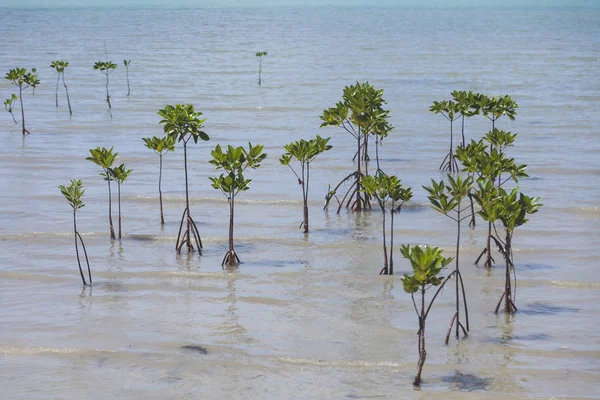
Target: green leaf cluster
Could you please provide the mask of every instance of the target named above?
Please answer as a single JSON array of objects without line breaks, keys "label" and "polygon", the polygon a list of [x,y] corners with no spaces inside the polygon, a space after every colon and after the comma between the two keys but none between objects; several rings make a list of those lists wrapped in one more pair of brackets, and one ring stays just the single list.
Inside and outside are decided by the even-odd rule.
[{"label": "green leaf cluster", "polygon": [[163,119],[159,123],[164,125],[163,128],[166,135],[175,139],[179,142],[182,141],[186,143],[192,138],[195,144],[200,139],[204,141],[209,141],[209,136],[202,130],[205,119],[201,119],[202,113],[194,111],[194,106],[190,104],[178,104],[174,106],[170,105],[166,105],[164,109],[159,110],[158,113]]},{"label": "green leaf cluster", "polygon": [[82,200],[85,191],[83,188],[83,184],[81,180],[75,179],[71,179],[69,186],[59,185],[58,187],[65,198],[68,202],[71,207],[75,210],[81,209],[85,206]]},{"label": "green leaf cluster", "polygon": [[332,145],[328,145],[330,138],[323,138],[318,135],[313,139],[307,141],[303,139],[289,143],[283,146],[286,152],[279,160],[282,165],[289,166],[292,158],[294,158],[302,164],[309,163],[311,162],[320,154],[331,149]]},{"label": "green leaf cluster", "polygon": [[455,177],[450,174],[447,175],[448,183],[447,185],[442,179],[439,183],[432,179],[432,186],[423,186],[429,195],[428,198],[433,209],[447,216],[451,211],[461,211],[460,206],[463,199],[467,197],[473,185],[473,178],[470,176],[464,179],[459,175]]},{"label": "green leaf cluster", "polygon": [[62,74],[66,68],[67,66],[68,68],[69,63],[68,61],[56,60],[58,61],[53,61],[50,65],[50,67],[56,70],[58,74]]},{"label": "green leaf cluster", "polygon": [[8,112],[12,113],[14,104],[18,98],[19,97],[15,94],[11,94],[11,98],[6,99],[4,102],[4,107]]},{"label": "green leaf cluster", "polygon": [[176,141],[173,136],[169,136],[159,137],[154,136],[151,138],[141,138],[144,142],[146,147],[154,151],[159,155],[164,155],[168,151],[175,151],[175,145]]},{"label": "green leaf cluster", "polygon": [[362,187],[361,191],[368,193],[370,195],[376,197],[383,209],[386,202],[390,200],[393,202],[404,202],[409,201],[412,197],[412,189],[403,187],[400,179],[393,175],[388,175],[379,170],[374,176],[363,176],[360,182]]},{"label": "green leaf cluster", "polygon": [[413,270],[412,275],[406,274],[401,278],[405,292],[411,294],[415,293],[420,289],[427,289],[429,285],[436,286],[440,285],[443,278],[438,274],[454,259],[451,257],[447,258],[443,257],[441,249],[437,247],[423,246],[419,246],[401,245],[401,254],[409,261]]},{"label": "green leaf cluster", "polygon": [[362,83],[356,82],[356,85],[346,86],[343,91],[342,100],[334,106],[323,111],[321,127],[330,126],[342,126],[355,137],[362,135],[374,134],[385,138],[394,127],[388,122],[389,116],[389,110],[385,110],[383,107],[386,102],[383,98],[383,89],[377,90],[368,82]]},{"label": "green leaf cluster", "polygon": [[126,168],[125,164],[122,164],[117,167],[108,169],[108,174],[112,180],[116,181],[118,184],[122,184],[130,175],[133,171],[134,170],[128,169]]},{"label": "green leaf cluster", "polygon": [[16,68],[11,70],[6,74],[5,79],[10,81],[16,86],[23,90],[24,90],[31,86],[31,87],[35,88],[40,82],[38,78],[36,68],[32,68],[31,72],[27,72],[27,68]]},{"label": "green leaf cluster", "polygon": [[519,188],[514,188],[509,192],[500,187],[493,190],[489,188],[490,182],[488,181],[479,185],[487,185],[488,189],[481,189],[475,196],[477,202],[481,208],[480,215],[487,221],[493,222],[497,220],[501,221],[506,231],[510,234],[518,227],[528,222],[528,215],[536,213],[542,205],[539,201],[539,197],[531,197],[519,192]]},{"label": "green leaf cluster", "polygon": [[123,63],[125,67],[129,67],[131,62],[131,60],[123,60]]},{"label": "green leaf cluster", "polygon": [[248,149],[241,146],[235,148],[229,144],[225,152],[219,144],[210,152],[213,159],[209,161],[217,170],[222,169],[227,172],[217,177],[210,177],[213,189],[221,190],[224,195],[230,199],[241,191],[245,191],[249,189],[250,179],[245,179],[243,172],[248,168],[256,169],[260,167],[261,162],[268,156],[263,152],[264,146],[248,144]]},{"label": "green leaf cluster", "polygon": [[100,174],[104,179],[108,181],[113,180],[113,176],[110,174],[109,170],[112,166],[118,154],[119,153],[113,152],[113,146],[109,149],[102,147],[98,147],[94,149],[89,149],[91,156],[85,159],[96,164],[102,168],[104,172]]},{"label": "green leaf cluster", "polygon": [[103,72],[104,74],[109,75],[114,70],[117,68],[117,64],[112,62],[113,61],[96,61],[93,67],[94,70],[99,70]]},{"label": "green leaf cluster", "polygon": [[511,121],[515,121],[516,111],[518,104],[508,95],[503,96],[494,97],[482,96],[478,103],[482,113],[486,117],[491,120],[494,121],[503,116],[507,116]]},{"label": "green leaf cluster", "polygon": [[264,52],[264,51],[262,52],[256,52],[256,57],[262,58],[263,57],[267,56],[268,54],[268,52]]}]

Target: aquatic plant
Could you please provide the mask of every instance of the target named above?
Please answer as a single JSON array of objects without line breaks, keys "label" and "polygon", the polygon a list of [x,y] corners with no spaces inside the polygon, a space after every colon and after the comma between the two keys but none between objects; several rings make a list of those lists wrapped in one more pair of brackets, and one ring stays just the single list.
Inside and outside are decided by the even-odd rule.
[{"label": "aquatic plant", "polygon": [[[411,188],[404,188],[398,178],[392,175],[387,175],[380,170],[375,176],[365,176],[361,179],[361,183],[363,190],[376,199],[380,207],[382,214],[383,249],[384,259],[384,265],[378,274],[383,275],[393,275],[394,271],[393,256],[394,232],[394,215],[400,212],[403,205],[412,198],[412,192]],[[390,215],[390,243],[389,256],[387,250],[386,225],[387,203],[391,200]]]},{"label": "aquatic plant", "polygon": [[[298,180],[298,184],[301,185],[303,200],[303,221],[299,227],[304,227],[304,233],[309,233],[309,220],[308,199],[310,176],[310,163],[320,154],[331,149],[332,145],[328,145],[330,138],[324,139],[318,135],[313,139],[307,141],[303,139],[284,145],[285,152],[279,160],[281,164],[290,168]],[[292,158],[296,159],[300,165],[300,173],[298,174],[291,164]]]},{"label": "aquatic plant", "polygon": [[[504,229],[504,239],[496,233],[496,242],[505,260],[505,281],[504,290],[494,312],[498,313],[503,300],[505,313],[512,314],[518,310],[515,304],[516,292],[516,272],[512,247],[514,232],[516,228],[528,222],[528,215],[536,213],[542,205],[537,197],[530,197],[519,192],[519,188],[515,188],[508,192],[500,187],[496,187],[488,180],[479,183],[480,186],[487,186],[487,188],[482,188],[476,198],[481,209],[479,213],[485,221],[490,221],[497,233],[495,222],[499,221]],[[513,271],[515,284],[511,284],[511,270]]]},{"label": "aquatic plant", "polygon": [[[36,68],[32,68],[31,72],[28,72],[26,68],[17,68],[9,70],[4,79],[6,79],[19,88],[19,92],[18,99],[20,100],[22,123],[22,135],[29,134],[31,133],[26,129],[23,101],[23,91],[30,87],[34,89],[40,82],[37,76],[37,72]],[[12,101],[10,107],[12,111]],[[11,97],[11,99],[16,100]]]},{"label": "aquatic plant", "polygon": [[106,91],[106,100],[110,111],[112,108],[110,100],[109,87],[109,75],[117,68],[117,64],[116,64],[111,61],[96,61],[92,69],[101,71],[106,77],[106,85],[105,83]]},{"label": "aquatic plant", "polygon": [[55,97],[56,107],[58,108],[59,104],[58,99],[58,89],[61,78],[66,94],[68,105],[70,115],[72,116],[72,110],[70,102],[69,94],[67,86],[65,82],[64,73],[70,62],[66,61],[56,60],[58,61],[53,61],[50,65],[50,67],[56,70],[57,74],[57,80],[55,93]]},{"label": "aquatic plant", "polygon": [[492,122],[492,131],[494,130],[496,121],[503,116],[507,116],[512,121],[514,121],[517,114],[516,109],[518,108],[518,104],[508,95],[496,97],[489,97],[484,95],[480,95],[477,100],[478,100],[477,106],[481,111],[482,114]]},{"label": "aquatic plant", "polygon": [[[339,213],[344,204],[353,211],[371,209],[370,195],[361,189],[361,177],[369,175],[368,164],[369,160],[368,151],[368,143],[369,135],[386,135],[394,128],[388,123],[389,111],[384,109],[383,90],[377,90],[367,82],[363,83],[356,82],[356,85],[346,86],[343,91],[342,100],[333,107],[326,109],[320,118],[323,122],[320,127],[331,126],[341,127],[356,140],[357,150],[353,158],[356,162],[356,170],[340,181],[334,189],[330,190],[326,198],[325,208],[333,198],[337,198],[338,203],[337,213]],[[354,180],[340,201],[336,194],[339,188],[345,183]]]},{"label": "aquatic plant", "polygon": [[[428,289],[435,286],[442,288],[444,284],[454,273],[445,278],[438,275],[453,259],[442,257],[442,250],[436,247],[424,246],[416,246],[402,245],[401,252],[410,263],[413,271],[411,275],[405,273],[402,278],[404,291],[410,294],[413,302],[414,308],[419,320],[418,341],[418,349],[419,357],[415,379],[413,383],[414,386],[420,386],[422,370],[427,356],[425,337],[426,319],[433,304],[439,292],[439,289],[426,306],[425,294]],[[415,293],[420,293],[420,308],[415,300]]]},{"label": "aquatic plant", "polygon": [[460,91],[454,90],[451,94],[453,100],[457,106],[456,112],[460,114],[461,118],[461,132],[462,140],[461,144],[464,148],[466,144],[465,137],[465,119],[480,114],[480,101],[483,95],[479,93],[475,93],[471,91]]},{"label": "aquatic plant", "polygon": [[258,58],[259,62],[259,72],[258,85],[261,86],[262,80],[262,59],[268,55],[268,52],[256,52],[256,57]]},{"label": "aquatic plant", "polygon": [[90,287],[92,284],[92,280],[90,266],[85,245],[82,238],[77,229],[76,214],[77,211],[85,206],[82,199],[85,191],[83,188],[83,184],[81,180],[76,179],[72,179],[69,186],[60,185],[58,186],[61,192],[73,210],[73,224],[76,254],[81,278],[84,286],[87,285],[81,265],[81,262],[79,253],[78,242],[80,242],[84,253],[88,269],[89,283]]},{"label": "aquatic plant", "polygon": [[162,180],[162,174],[163,156],[169,151],[174,151],[175,147],[176,139],[173,137],[167,136],[160,138],[155,136],[151,138],[141,138],[145,143],[146,147],[154,151],[159,157],[159,172],[158,189],[159,193],[160,215],[161,224],[164,225],[163,205],[162,196],[161,184]]},{"label": "aquatic plant", "polygon": [[129,65],[130,67],[131,60],[123,60],[124,65],[126,69],[126,74],[128,90],[128,91],[127,95],[129,98],[131,90],[130,89],[129,70]]},{"label": "aquatic plant", "polygon": [[121,164],[120,166],[113,168],[109,168],[109,174],[113,180],[117,182],[118,188],[118,236],[120,240],[122,238],[121,219],[121,184],[129,177],[133,170],[126,168],[125,164]]},{"label": "aquatic plant", "polygon": [[9,112],[15,124],[18,124],[15,118],[13,111],[14,105],[18,97],[17,95],[13,93],[10,98],[6,99],[4,102],[4,107],[7,112]]},{"label": "aquatic plant", "polygon": [[[205,119],[200,119],[203,113],[194,111],[194,106],[190,104],[183,105],[178,104],[174,106],[170,105],[166,105],[164,109],[159,110],[158,113],[163,119],[159,122],[163,127],[165,134],[171,138],[183,143],[184,155],[185,188],[186,194],[186,207],[183,213],[176,243],[176,250],[178,254],[185,243],[189,252],[194,251],[194,246],[192,242],[193,235],[199,254],[202,254],[202,243],[200,235],[196,225],[191,215],[189,201],[189,190],[187,160],[187,145],[190,140],[197,144],[199,139],[205,141],[209,141],[209,136],[202,130]],[[182,230],[184,221],[186,221],[186,228],[182,237]]]},{"label": "aquatic plant", "polygon": [[458,172],[459,168],[454,154],[453,131],[453,122],[459,119],[461,115],[460,111],[461,109],[457,103],[451,100],[446,100],[442,101],[434,101],[429,110],[436,114],[440,114],[450,122],[450,143],[449,150],[439,167],[440,170],[454,173]]},{"label": "aquatic plant", "polygon": [[119,153],[113,153],[113,146],[109,149],[98,147],[94,149],[89,149],[91,156],[86,158],[86,160],[90,161],[101,167],[103,172],[99,175],[108,183],[108,214],[110,230],[110,238],[115,240],[115,236],[112,218],[112,200],[111,187],[110,183],[113,179],[110,170],[118,154]]},{"label": "aquatic plant", "polygon": [[241,146],[234,148],[230,144],[225,152],[218,144],[211,153],[213,159],[209,161],[218,170],[222,169],[226,172],[217,177],[209,177],[212,183],[213,188],[220,191],[228,199],[229,207],[229,226],[228,249],[222,261],[222,266],[233,267],[237,266],[240,262],[234,248],[234,240],[233,236],[234,224],[235,198],[239,192],[249,190],[250,186],[251,180],[244,177],[244,171],[248,168],[256,169],[260,167],[260,163],[268,156],[263,151],[263,145],[252,145],[250,142],[247,149]]},{"label": "aquatic plant", "polygon": [[[464,179],[458,174],[455,179],[451,174],[447,174],[448,184],[443,181],[437,182],[432,179],[432,186],[422,186],[429,194],[428,198],[433,209],[439,212],[457,223],[457,228],[455,260],[455,268],[454,272],[456,283],[456,310],[452,318],[446,335],[445,344],[448,344],[451,331],[453,326],[455,326],[457,340],[460,335],[459,328],[462,329],[464,336],[468,336],[469,326],[469,319],[466,295],[464,284],[460,270],[459,265],[461,230],[461,222],[471,217],[470,212],[470,205],[468,204],[463,207],[463,200],[467,198],[473,184],[473,178],[470,176]],[[465,323],[466,327],[461,323],[460,314],[460,294],[462,293],[463,304],[465,313]]]}]

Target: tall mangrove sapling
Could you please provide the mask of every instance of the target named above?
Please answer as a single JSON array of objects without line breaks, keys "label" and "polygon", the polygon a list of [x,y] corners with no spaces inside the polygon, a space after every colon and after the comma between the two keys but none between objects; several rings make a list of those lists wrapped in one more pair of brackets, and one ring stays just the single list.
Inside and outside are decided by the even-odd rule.
[{"label": "tall mangrove sapling", "polygon": [[[202,243],[200,235],[196,225],[191,215],[189,201],[189,190],[187,160],[187,144],[191,139],[197,144],[199,139],[205,141],[209,141],[209,136],[202,130],[205,119],[200,119],[203,113],[194,111],[194,106],[189,104],[184,105],[178,104],[174,106],[170,105],[166,105],[164,109],[159,110],[158,114],[163,118],[160,122],[163,126],[164,131],[166,135],[183,143],[184,153],[185,188],[186,194],[186,207],[183,213],[180,225],[176,246],[178,254],[185,243],[189,252],[194,251],[193,237],[199,254],[202,254]],[[182,235],[184,220],[186,223],[186,228]]]},{"label": "tall mangrove sapling", "polygon": [[166,136],[161,138],[155,136],[151,138],[143,138],[145,143],[146,147],[154,151],[159,157],[159,172],[158,189],[159,193],[160,215],[161,224],[165,225],[164,224],[162,193],[161,185],[162,181],[162,173],[163,157],[167,151],[174,151],[175,147],[176,139],[170,136]]},{"label": "tall mangrove sapling", "polygon": [[109,173],[113,180],[117,182],[118,188],[118,236],[120,240],[122,237],[121,212],[121,185],[129,176],[133,170],[126,168],[125,164],[121,164],[120,166],[113,168],[109,168]]},{"label": "tall mangrove sapling", "polygon": [[[393,256],[394,232],[394,216],[396,212],[400,213],[402,205],[412,198],[412,189],[403,187],[400,180],[395,176],[391,175],[387,175],[380,170],[375,176],[365,176],[361,179],[361,183],[363,190],[376,199],[380,207],[382,214],[383,248],[384,258],[384,266],[380,271],[380,275],[393,275],[394,271]],[[390,243],[389,256],[387,250],[386,227],[386,221],[387,203],[391,200],[390,215]]]},{"label": "tall mangrove sapling", "polygon": [[[404,290],[411,295],[415,311],[418,317],[419,322],[418,339],[418,351],[419,357],[415,379],[413,383],[414,386],[420,386],[422,370],[427,356],[425,338],[426,319],[439,291],[432,298],[426,308],[425,292],[433,286],[442,286],[452,274],[443,281],[439,274],[453,259],[442,257],[442,250],[436,247],[424,246],[412,246],[402,245],[401,252],[406,259],[410,262],[413,272],[411,275],[405,274],[402,278]],[[415,300],[415,293],[420,294],[419,306]]]},{"label": "tall mangrove sapling", "polygon": [[20,101],[22,122],[22,135],[31,133],[26,129],[25,120],[23,102],[23,91],[30,87],[34,89],[40,82],[37,76],[37,72],[35,68],[32,68],[31,72],[27,72],[27,68],[16,68],[12,69],[6,74],[5,79],[9,80],[13,84],[19,88],[19,93],[18,97]]},{"label": "tall mangrove sapling", "polygon": [[128,90],[127,96],[129,97],[131,92],[130,87],[129,72],[129,68],[131,61],[132,60],[123,60],[124,65],[126,69],[126,74]]},{"label": "tall mangrove sapling", "polygon": [[229,227],[228,250],[225,255],[222,262],[223,266],[233,267],[237,266],[240,262],[234,248],[233,232],[234,228],[235,197],[239,192],[248,190],[251,180],[244,177],[243,173],[248,168],[256,169],[267,156],[263,151],[263,145],[252,145],[250,142],[247,149],[241,146],[236,148],[229,145],[227,151],[223,151],[220,145],[217,145],[211,153],[213,159],[209,162],[214,165],[217,170],[223,169],[226,172],[217,177],[210,177],[213,188],[221,191],[228,200],[229,206]]},{"label": "tall mangrove sapling", "polygon": [[[290,168],[298,180],[298,184],[302,186],[303,206],[303,223],[299,226],[304,227],[304,233],[309,233],[309,227],[308,196],[309,191],[310,171],[310,163],[320,154],[331,149],[332,145],[328,145],[330,138],[325,139],[317,135],[316,138],[307,141],[303,139],[284,145],[285,154],[279,160],[281,164]],[[290,161],[294,158],[300,163],[300,169],[299,174],[292,166]]]},{"label": "tall mangrove sapling", "polygon": [[268,52],[257,52],[256,55],[259,61],[259,72],[258,85],[261,86],[262,82],[262,59],[268,55]]},{"label": "tall mangrove sapling", "polygon": [[77,260],[83,285],[87,285],[81,265],[81,262],[79,254],[78,242],[81,243],[87,264],[89,280],[89,285],[92,285],[92,280],[90,266],[85,245],[82,238],[77,229],[76,214],[77,210],[83,208],[84,204],[82,200],[85,191],[81,180],[72,179],[69,186],[59,185],[59,189],[73,210],[73,223],[75,246]]},{"label": "tall mangrove sapling", "polygon": [[58,89],[61,78],[62,78],[62,82],[65,90],[70,114],[72,117],[72,111],[70,101],[69,94],[67,86],[65,82],[64,73],[66,68],[68,67],[69,63],[68,61],[64,61],[56,60],[58,61],[53,61],[50,65],[51,68],[55,69],[58,75],[57,80],[55,93],[55,97],[56,107],[58,108],[59,105],[58,100]]},{"label": "tall mangrove sapling", "polygon": [[13,111],[14,105],[18,97],[17,95],[13,93],[10,98],[6,99],[4,102],[4,107],[7,112],[9,112],[15,124],[18,124],[15,118]]},{"label": "tall mangrove sapling", "polygon": [[106,78],[106,85],[105,83],[106,91],[106,100],[110,111],[111,107],[112,108],[110,100],[109,87],[109,75],[117,68],[117,64],[116,64],[111,61],[98,61],[93,66],[94,70],[98,70],[105,74]]},{"label": "tall mangrove sapling", "polygon": [[110,183],[113,178],[109,171],[111,168],[118,154],[119,153],[113,153],[113,146],[109,149],[98,147],[95,149],[89,149],[91,156],[86,158],[86,160],[90,161],[101,167],[103,172],[100,174],[108,184],[108,214],[110,230],[110,235],[111,239],[115,239],[115,236],[112,218],[112,200],[111,187]]}]

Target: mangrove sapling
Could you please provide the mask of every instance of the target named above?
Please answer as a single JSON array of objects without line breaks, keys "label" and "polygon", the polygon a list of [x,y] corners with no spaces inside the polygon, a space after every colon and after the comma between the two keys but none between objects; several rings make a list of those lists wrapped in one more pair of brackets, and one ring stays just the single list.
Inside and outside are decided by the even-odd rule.
[{"label": "mangrove sapling", "polygon": [[123,60],[124,65],[126,69],[126,74],[128,90],[127,96],[130,97],[131,90],[130,89],[129,71],[129,67],[131,62],[131,60]]},{"label": "mangrove sapling", "polygon": [[[309,191],[310,171],[310,163],[320,154],[331,149],[332,145],[328,145],[330,138],[325,139],[317,135],[316,138],[307,141],[303,139],[284,145],[285,154],[279,160],[281,164],[290,168],[298,180],[298,184],[301,185],[303,200],[303,221],[300,227],[304,226],[304,233],[309,233],[309,227],[308,196]],[[300,163],[300,174],[297,173],[290,163],[293,157]]]},{"label": "mangrove sapling", "polygon": [[70,185],[68,186],[59,185],[59,189],[73,210],[73,224],[76,255],[81,277],[84,286],[87,285],[81,265],[78,246],[78,242],[81,243],[87,264],[89,280],[89,284],[91,287],[92,281],[90,266],[85,245],[82,238],[77,229],[76,214],[77,210],[83,208],[84,204],[82,200],[85,191],[81,180],[72,179]]},{"label": "mangrove sapling", "polygon": [[262,77],[262,59],[268,55],[268,52],[257,52],[256,55],[259,61],[259,72],[258,85],[261,86],[262,80],[261,75]]},{"label": "mangrove sapling", "polygon": [[108,184],[108,214],[110,230],[110,238],[115,240],[115,236],[112,218],[112,200],[111,187],[110,182],[114,179],[110,173],[110,170],[118,154],[119,153],[113,153],[113,146],[109,149],[97,147],[96,149],[89,149],[91,156],[86,158],[86,160],[90,161],[101,167],[103,172],[100,174]]},{"label": "mangrove sapling", "polygon": [[483,95],[469,91],[456,91],[456,90],[451,93],[453,100],[457,106],[457,111],[461,117],[461,131],[462,141],[461,145],[464,147],[466,145],[465,136],[465,118],[469,118],[475,115],[479,114],[480,110],[479,103]]},{"label": "mangrove sapling", "polygon": [[57,60],[59,61],[53,61],[50,65],[51,68],[55,69],[58,75],[57,80],[55,93],[55,97],[56,107],[58,108],[59,105],[58,100],[58,89],[61,78],[62,78],[62,82],[66,93],[67,101],[70,114],[72,117],[72,112],[69,95],[67,86],[65,82],[64,73],[66,68],[68,67],[69,63],[68,61],[63,61]]},{"label": "mangrove sapling", "polygon": [[98,61],[93,65],[94,70],[98,70],[105,74],[106,78],[106,85],[105,83],[106,91],[106,100],[110,111],[112,107],[110,102],[109,85],[109,75],[117,68],[117,64],[116,64],[111,61]]},{"label": "mangrove sapling", "polygon": [[[452,261],[452,258],[446,258],[442,256],[442,250],[436,247],[424,246],[412,246],[402,245],[401,252],[406,259],[410,262],[413,272],[411,275],[405,274],[402,278],[404,290],[411,295],[415,311],[418,317],[419,322],[418,339],[418,349],[419,357],[415,379],[413,383],[414,386],[420,386],[422,370],[427,356],[425,341],[426,318],[439,292],[439,289],[429,302],[426,308],[425,294],[427,290],[434,286],[439,286],[441,289],[446,281],[455,273],[453,272],[445,279],[438,274]],[[415,293],[420,293],[420,308],[417,304],[414,297]]]},{"label": "mangrove sapling", "polygon": [[5,79],[9,80],[13,84],[19,88],[19,92],[18,99],[20,100],[22,123],[22,135],[29,134],[31,133],[26,129],[23,102],[23,91],[30,87],[34,89],[40,82],[37,76],[37,72],[35,68],[32,68],[31,72],[27,72],[27,68],[16,68],[12,69],[6,74]]},{"label": "mangrove sapling", "polygon": [[[184,105],[178,104],[174,106],[170,105],[166,105],[164,109],[159,110],[158,113],[163,119],[159,122],[163,125],[164,133],[169,137],[183,143],[184,155],[185,188],[186,196],[186,207],[183,213],[179,229],[178,237],[176,243],[176,249],[177,253],[181,253],[181,249],[185,243],[189,254],[194,251],[194,246],[192,242],[192,235],[198,251],[201,256],[202,252],[202,243],[200,235],[195,222],[191,216],[189,201],[189,191],[187,161],[187,145],[190,140],[197,144],[199,139],[205,141],[209,141],[209,136],[202,130],[205,119],[200,119],[203,113],[194,111],[194,106],[189,104]],[[182,236],[184,220],[186,223],[186,228]]]},{"label": "mangrove sapling", "polygon": [[121,164],[120,166],[114,168],[110,168],[108,171],[112,179],[117,182],[118,188],[118,236],[120,240],[122,238],[121,219],[121,185],[129,176],[133,170],[126,168],[125,164]]},{"label": "mangrove sapling", "polygon": [[[519,192],[518,188],[515,188],[509,192],[500,187],[495,190],[496,196],[492,197],[485,197],[475,196],[481,208],[480,214],[484,220],[489,221],[494,225],[494,230],[496,230],[495,222],[499,221],[504,229],[505,234],[503,239],[498,236],[496,241],[505,260],[505,281],[504,290],[494,312],[498,313],[503,300],[505,313],[512,314],[518,310],[515,304],[516,292],[516,273],[512,248],[514,230],[528,222],[527,215],[536,213],[542,205],[537,197],[530,197]],[[511,282],[511,269],[514,273],[515,285],[513,286]],[[489,180],[481,184],[484,185],[493,186]]]},{"label": "mangrove sapling", "polygon": [[498,119],[503,116],[507,116],[511,121],[515,121],[516,111],[518,104],[508,95],[496,97],[490,97],[481,95],[478,98],[478,103],[477,107],[480,109],[482,114],[492,122],[492,132],[495,128],[495,124]]},{"label": "mangrove sapling", "polygon": [[[382,221],[383,243],[384,265],[379,274],[382,275],[393,275],[394,271],[393,262],[394,226],[394,216],[396,212],[400,212],[403,205],[412,198],[412,192],[411,188],[404,188],[398,178],[392,175],[387,175],[380,171],[373,176],[364,176],[361,180],[362,189],[377,200],[382,213]],[[387,250],[386,227],[386,221],[387,203],[391,200],[390,215],[390,245],[389,256]]]},{"label": "mangrove sapling", "polygon": [[235,148],[229,144],[227,151],[223,151],[220,145],[217,145],[211,153],[213,159],[209,161],[218,170],[222,169],[226,172],[217,177],[209,177],[212,183],[213,188],[221,191],[228,200],[229,206],[229,226],[228,249],[222,261],[222,266],[233,267],[239,265],[240,261],[235,251],[233,235],[234,223],[235,197],[239,192],[248,190],[251,180],[244,177],[243,172],[248,168],[256,169],[260,167],[260,163],[266,158],[267,154],[263,153],[263,146],[249,143],[247,150],[242,146]]},{"label": "mangrove sapling", "polygon": [[[342,99],[336,106],[325,110],[320,118],[323,122],[320,127],[331,126],[341,127],[355,139],[357,150],[354,157],[356,164],[356,170],[340,181],[326,196],[325,208],[334,197],[338,202],[337,214],[344,205],[354,211],[371,209],[370,196],[366,191],[361,190],[361,177],[369,175],[368,164],[369,160],[368,151],[368,139],[371,134],[387,134],[394,128],[388,123],[389,111],[382,108],[386,101],[382,98],[384,90],[377,90],[367,82],[363,83],[358,83],[344,88]],[[343,184],[353,180],[353,182],[343,196],[341,202],[335,194]]]},{"label": "mangrove sapling", "polygon": [[[443,180],[438,183],[432,180],[432,187],[422,186],[429,194],[428,198],[433,209],[437,211],[456,222],[457,226],[457,230],[455,260],[455,268],[454,272],[456,281],[456,310],[452,318],[446,335],[445,344],[448,344],[451,331],[454,324],[456,331],[456,338],[460,338],[460,333],[459,328],[462,329],[464,336],[468,336],[469,326],[469,321],[466,294],[462,277],[459,266],[459,256],[461,232],[461,222],[471,217],[469,212],[470,208],[470,204],[463,205],[463,200],[467,197],[471,190],[473,183],[473,178],[469,175],[465,180],[458,174],[455,179],[450,173],[447,176],[449,184],[445,184]],[[461,291],[465,315],[465,323],[466,327],[461,323],[460,314],[460,297]]]},{"label": "mangrove sapling", "polygon": [[9,112],[15,124],[18,124],[15,118],[13,111],[14,105],[18,97],[16,94],[11,94],[11,97],[5,100],[4,103],[4,107],[7,112]]},{"label": "mangrove sapling", "polygon": [[162,196],[161,184],[162,180],[162,172],[163,158],[164,154],[168,151],[174,151],[175,147],[176,139],[173,137],[167,136],[160,138],[155,136],[151,138],[143,138],[145,143],[146,147],[154,151],[159,157],[159,172],[158,189],[159,193],[160,215],[161,224],[164,225],[163,205]]},{"label": "mangrove sapling", "polygon": [[438,168],[443,171],[448,171],[452,173],[458,172],[459,168],[454,154],[453,133],[453,122],[459,119],[461,114],[460,113],[461,109],[457,103],[451,100],[449,101],[444,100],[440,102],[436,101],[435,100],[430,108],[430,111],[436,114],[442,114],[450,123],[450,144],[449,151]]}]

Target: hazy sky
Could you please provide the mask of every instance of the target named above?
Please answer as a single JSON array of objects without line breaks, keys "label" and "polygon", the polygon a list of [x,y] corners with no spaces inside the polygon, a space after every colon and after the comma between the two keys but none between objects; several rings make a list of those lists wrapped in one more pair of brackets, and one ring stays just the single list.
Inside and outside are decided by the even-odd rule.
[{"label": "hazy sky", "polygon": [[600,0],[450,0],[317,0],[22,0],[0,0],[0,8],[33,8],[94,7],[112,8],[119,7],[158,7],[162,8],[207,7],[225,7],[298,6],[364,6],[416,8],[520,8],[556,7],[600,8]]}]

